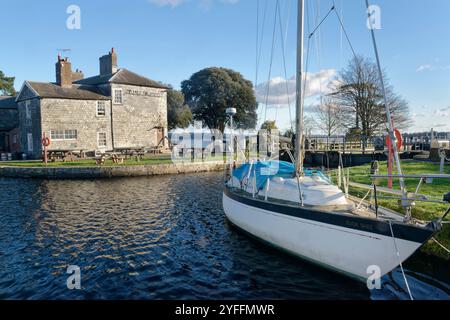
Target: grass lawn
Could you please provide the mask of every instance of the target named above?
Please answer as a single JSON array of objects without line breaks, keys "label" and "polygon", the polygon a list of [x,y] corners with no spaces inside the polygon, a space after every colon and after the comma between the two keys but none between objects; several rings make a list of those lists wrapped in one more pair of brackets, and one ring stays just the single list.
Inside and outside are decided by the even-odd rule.
[{"label": "grass lawn", "polygon": [[[416,202],[416,206],[413,209],[413,216],[418,219],[428,221],[442,217],[450,204],[444,204],[420,202]],[[450,179],[434,179],[433,184],[423,184],[419,193],[432,197],[433,199],[442,200],[444,194],[450,192]],[[435,174],[439,174],[439,165],[424,162],[404,161],[402,165],[403,174],[419,174],[424,173]],[[361,166],[350,168],[350,181],[366,184],[371,184],[371,179],[369,178],[370,170],[370,164]],[[450,258],[449,254],[435,243],[430,241],[423,249],[425,252],[432,253],[443,257]],[[450,249],[450,226],[445,224],[443,229],[435,238],[445,246]],[[394,210],[398,212],[404,212],[398,204],[397,200],[378,199],[380,205]],[[414,192],[420,179],[407,179],[406,184],[408,192]],[[349,188],[350,194],[363,198],[368,191],[354,188]],[[380,174],[387,174],[387,162],[380,162]],[[378,186],[387,187],[387,179],[380,179],[377,183]],[[399,190],[399,181],[394,179],[394,189]],[[337,181],[337,171],[332,171],[333,181]],[[445,170],[445,174],[450,174],[450,165],[446,165]]]},{"label": "grass lawn", "polygon": [[[13,161],[0,162],[0,166],[30,167],[78,167],[97,166],[95,159],[80,159],[66,162],[61,161],[51,162],[50,160],[46,166],[41,160]],[[170,154],[167,155],[149,156],[144,157],[141,161],[136,161],[134,157],[124,160],[124,164],[114,164],[112,160],[108,159],[103,166],[126,166],[147,165],[168,164],[173,163],[172,159]],[[209,162],[222,161],[225,159],[223,156],[211,156],[204,159],[205,162]],[[201,161],[199,158],[197,161]],[[190,163],[187,160],[186,163]]]},{"label": "grass lawn", "polygon": [[[0,166],[32,167],[76,167],[97,166],[95,159],[83,159],[67,162],[60,161],[54,162],[50,162],[50,160],[46,166],[41,160],[14,161],[0,162]],[[113,161],[109,158],[103,166],[126,166],[141,165],[164,164],[172,163],[170,155],[162,155],[164,156],[145,157],[140,161],[136,161],[134,157],[130,159],[124,160],[124,163],[119,165],[113,163]]]}]

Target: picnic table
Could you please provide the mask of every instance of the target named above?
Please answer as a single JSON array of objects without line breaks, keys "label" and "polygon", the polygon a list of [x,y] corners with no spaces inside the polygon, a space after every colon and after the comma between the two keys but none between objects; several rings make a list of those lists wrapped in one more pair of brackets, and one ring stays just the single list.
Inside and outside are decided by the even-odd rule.
[{"label": "picnic table", "polygon": [[102,166],[100,165],[104,165],[109,158],[113,161],[114,164],[123,164],[124,162],[124,158],[118,154],[117,153],[113,153],[107,154],[109,153],[105,153],[103,154],[102,154],[98,157],[95,158],[96,164]]},{"label": "picnic table", "polygon": [[134,156],[135,158],[136,156],[136,161],[138,161],[142,160],[142,159],[145,154],[145,149],[144,147],[140,147],[132,148],[126,147],[128,148],[115,148],[114,151],[118,152],[125,157],[125,160]]},{"label": "picnic table", "polygon": [[48,158],[53,162],[54,162],[58,159],[62,159],[64,162],[73,161],[75,157],[80,158],[85,158],[85,154],[84,150],[48,150]]}]

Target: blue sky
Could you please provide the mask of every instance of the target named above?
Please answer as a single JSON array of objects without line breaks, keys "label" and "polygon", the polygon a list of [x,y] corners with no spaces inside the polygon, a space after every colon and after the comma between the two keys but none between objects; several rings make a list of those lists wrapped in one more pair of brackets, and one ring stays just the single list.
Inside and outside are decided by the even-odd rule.
[{"label": "blue sky", "polygon": [[[180,82],[204,67],[217,66],[229,67],[240,72],[249,80],[256,81],[256,0],[130,0],[126,1],[88,0],[30,1],[0,1],[0,16],[3,26],[0,30],[0,69],[8,75],[16,76],[16,88],[20,89],[24,80],[54,81],[54,65],[59,49],[70,48],[68,55],[74,68],[79,68],[88,76],[98,74],[98,58],[113,46],[119,55],[119,65],[148,77],[179,87]],[[382,62],[397,92],[409,101],[417,130],[450,130],[450,18],[450,0],[371,0],[372,4],[380,5],[382,29],[377,31]],[[311,92],[317,93],[317,84],[327,85],[327,79],[343,67],[351,56],[350,48],[344,40],[341,47],[341,33],[336,17],[331,15],[320,30],[320,40],[312,42],[310,70],[313,77]],[[373,58],[369,31],[366,26],[365,0],[335,0],[337,6],[356,52]],[[268,109],[267,118],[276,120],[281,128],[289,127],[289,109],[284,106],[286,95],[279,91],[280,83],[284,86],[284,72],[281,51],[281,32],[277,28],[271,80],[270,102],[281,107]],[[288,80],[295,74],[295,34],[296,0],[280,0]],[[276,0],[260,0],[260,32],[265,3],[268,2],[265,28],[262,34],[261,59],[258,70],[259,88],[264,88],[268,78],[274,16]],[[308,0],[310,26],[317,17],[324,16],[331,6],[332,0]],[[81,8],[81,30],[70,30],[66,27],[67,9],[73,3]],[[260,90],[260,100],[265,101],[265,90]],[[308,103],[313,103],[315,98],[310,98]]]}]

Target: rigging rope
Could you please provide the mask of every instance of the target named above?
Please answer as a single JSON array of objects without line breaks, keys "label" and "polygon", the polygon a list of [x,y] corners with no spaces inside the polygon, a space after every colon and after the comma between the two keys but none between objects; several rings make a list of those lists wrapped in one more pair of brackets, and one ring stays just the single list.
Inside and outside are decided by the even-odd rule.
[{"label": "rigging rope", "polygon": [[[305,73],[304,78],[303,89],[302,102],[301,102],[303,107],[304,107],[305,104],[306,92],[306,86],[309,79],[308,78],[309,65],[310,51],[310,38],[308,38],[307,47],[307,51],[305,67]],[[304,112],[304,108],[303,109],[302,107],[302,112]],[[302,118],[304,118],[304,116],[302,113]]]},{"label": "rigging rope", "polygon": [[391,221],[389,221],[389,223],[391,234],[393,239],[394,245],[398,259],[399,259],[401,271],[405,282],[410,299],[413,301],[414,299],[411,293],[408,281],[407,280],[404,270],[400,255],[397,245],[393,230]]},{"label": "rigging rope", "polygon": [[[258,0],[257,5],[257,34],[256,55],[256,73],[255,86],[257,85],[258,81],[259,71],[259,67],[261,59],[262,47],[263,42],[266,18],[268,0],[265,1],[265,5],[264,9],[261,33],[259,33],[259,6],[260,0]],[[261,34],[261,37],[259,37],[259,34]]]},{"label": "rigging rope", "polygon": [[349,45],[351,49],[353,55],[356,59],[357,56],[351,41],[343,23],[343,22],[337,10],[334,10],[335,13],[338,19],[343,31]]},{"label": "rigging rope", "polygon": [[[256,69],[255,88],[255,92],[258,85],[259,69],[261,59],[262,49],[266,19],[268,0],[265,1],[261,33],[259,33],[259,1],[261,0],[258,0],[257,15],[258,26],[257,27],[257,34],[256,57]],[[259,108],[258,117],[258,119],[261,119],[262,115],[263,108]],[[261,34],[261,37],[259,37],[259,34]]]},{"label": "rigging rope", "polygon": [[[291,109],[290,94],[288,80],[286,63],[285,52],[285,40],[283,37],[283,27],[282,25],[280,7],[278,7],[278,14],[279,18],[280,30],[282,46],[281,45],[282,52],[283,64],[285,79],[286,91],[288,103],[289,112],[290,126],[292,130],[293,128],[293,121]],[[286,32],[286,38],[287,36],[288,22],[287,21]],[[278,111],[277,109],[277,113],[278,115]]]},{"label": "rigging rope", "polygon": [[448,249],[443,245],[436,239],[433,237],[432,240],[436,243],[443,249],[448,253],[450,254],[450,250]]},{"label": "rigging rope", "polygon": [[258,81],[258,63],[259,65],[258,57],[259,39],[259,12],[260,0],[257,0],[256,20],[256,52],[255,50],[256,58],[256,68],[255,73],[256,71],[255,78],[254,89],[256,94],[257,83]]},{"label": "rigging rope", "polygon": [[310,39],[320,27],[325,21],[331,13],[333,10],[334,12],[335,7],[333,5],[331,9],[330,9],[326,15],[321,21],[314,29],[310,34],[309,37]]},{"label": "rigging rope", "polygon": [[277,12],[279,4],[279,0],[276,1],[275,14],[274,23],[272,39],[272,46],[270,59],[269,72],[268,77],[267,88],[265,104],[265,113],[264,120],[263,124],[267,119],[268,99],[269,99],[270,85],[271,75],[273,63],[273,58],[275,46],[275,39],[277,19]]},{"label": "rigging rope", "polygon": [[[343,29],[341,25],[340,30],[340,69],[342,69],[343,65],[343,35]],[[343,0],[341,0],[340,3],[340,7],[341,11],[340,12],[342,20],[343,20]]]},{"label": "rigging rope", "polygon": [[[319,29],[315,36],[316,49],[317,59],[318,69],[322,71],[321,54],[321,50],[322,46],[321,39],[322,39],[320,29]],[[317,9],[316,14],[316,23],[318,23],[320,18],[321,13],[320,12],[320,5],[319,0],[316,0],[316,5]],[[319,81],[320,102],[321,107],[323,104],[323,92],[322,81]]]}]

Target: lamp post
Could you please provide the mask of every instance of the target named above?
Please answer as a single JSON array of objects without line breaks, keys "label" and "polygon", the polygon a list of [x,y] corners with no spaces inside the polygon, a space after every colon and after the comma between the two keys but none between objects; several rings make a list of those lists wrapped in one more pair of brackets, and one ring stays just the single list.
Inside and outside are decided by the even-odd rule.
[{"label": "lamp post", "polygon": [[230,131],[231,149],[231,153],[232,157],[230,165],[230,171],[231,179],[233,176],[233,170],[234,150],[234,136],[233,132],[234,128],[233,123],[233,117],[236,115],[237,111],[235,108],[227,108],[226,110],[226,114],[229,118],[230,127]]}]

